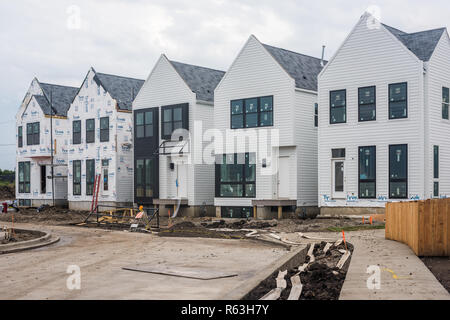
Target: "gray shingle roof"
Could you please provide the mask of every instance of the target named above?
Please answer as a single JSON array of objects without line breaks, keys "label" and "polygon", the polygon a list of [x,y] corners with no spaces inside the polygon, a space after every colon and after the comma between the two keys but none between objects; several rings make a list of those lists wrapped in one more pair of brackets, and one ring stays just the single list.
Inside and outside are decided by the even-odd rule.
[{"label": "gray shingle roof", "polygon": [[112,98],[116,100],[118,104],[118,108],[121,110],[132,110],[132,103],[145,81],[143,80],[119,76],[95,72],[94,80],[106,90],[110,94]]},{"label": "gray shingle roof", "polygon": [[198,100],[214,102],[214,91],[216,87],[219,83],[223,77],[225,73],[224,71],[216,70],[203,67],[186,64],[174,61],[169,61],[184,80],[192,91],[195,93]]},{"label": "gray shingle roof", "polygon": [[52,101],[53,111],[53,115],[62,116],[67,116],[67,112],[69,109],[71,103],[75,97],[78,91],[78,88],[51,84],[45,83],[39,83],[44,93],[44,96],[35,96],[38,102],[44,113],[44,114],[49,115],[51,114],[50,105],[50,98]]},{"label": "gray shingle roof", "polygon": [[442,35],[446,28],[441,28],[413,33],[407,33],[384,24],[382,25],[389,31],[422,61],[429,61]]},{"label": "gray shingle roof", "polygon": [[[264,44],[263,45],[274,58],[295,81],[296,87],[298,88],[317,91],[317,79],[318,75],[322,69],[321,63],[321,59],[309,56],[283,49]],[[328,62],[327,61],[323,61],[324,65]]]}]

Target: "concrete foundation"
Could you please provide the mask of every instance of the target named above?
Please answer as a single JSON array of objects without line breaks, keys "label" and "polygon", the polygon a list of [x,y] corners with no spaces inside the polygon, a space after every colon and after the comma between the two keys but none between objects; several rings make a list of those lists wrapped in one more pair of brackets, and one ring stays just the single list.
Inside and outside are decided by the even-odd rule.
[{"label": "concrete foundation", "polygon": [[[177,214],[178,217],[215,217],[216,215],[215,206],[181,206]],[[173,205],[159,205],[160,216],[169,216],[169,209],[172,216],[175,209]]]},{"label": "concrete foundation", "polygon": [[[39,207],[42,205],[47,205],[52,206],[53,204],[53,200],[51,199],[31,199],[31,207]],[[55,206],[62,207],[67,207],[68,204],[67,199],[55,199]]]},{"label": "concrete foundation", "polygon": [[320,210],[320,215],[329,215],[333,216],[348,215],[362,215],[381,214],[385,214],[385,208],[375,207],[321,207]]},{"label": "concrete foundation", "polygon": [[[98,203],[100,212],[105,212],[109,211],[114,208],[102,207],[102,205],[113,207],[122,207],[129,208],[133,207],[133,203],[117,202],[103,202],[99,201]],[[69,209],[73,210],[84,211],[89,211],[91,208],[91,201],[69,201],[68,204]]]}]

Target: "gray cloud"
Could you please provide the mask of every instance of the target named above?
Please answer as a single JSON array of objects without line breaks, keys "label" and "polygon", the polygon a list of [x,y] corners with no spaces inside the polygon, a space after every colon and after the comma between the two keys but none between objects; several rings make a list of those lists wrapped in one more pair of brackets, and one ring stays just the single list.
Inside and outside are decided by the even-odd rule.
[{"label": "gray cloud", "polygon": [[[0,120],[0,168],[13,168],[15,164],[15,146],[2,146],[6,144],[15,144],[14,117],[33,76],[44,82],[79,86],[90,66],[101,72],[123,75],[145,79],[161,53],[166,53],[170,59],[226,70],[241,48],[250,34],[254,34],[262,42],[310,55],[320,56],[322,43],[327,45],[326,58],[330,58],[369,5],[379,5],[382,21],[395,27],[411,32],[447,25],[450,2],[441,0],[424,2],[417,0],[377,1],[369,2],[352,0],[324,1],[268,0],[199,0],[193,1],[171,0],[113,0],[81,1],[53,0],[40,1],[25,0],[20,1],[1,1],[0,6],[0,41],[2,45],[0,52],[0,108],[2,116]],[[72,16],[69,8],[74,5],[80,9],[81,29],[70,30],[67,26]]]}]

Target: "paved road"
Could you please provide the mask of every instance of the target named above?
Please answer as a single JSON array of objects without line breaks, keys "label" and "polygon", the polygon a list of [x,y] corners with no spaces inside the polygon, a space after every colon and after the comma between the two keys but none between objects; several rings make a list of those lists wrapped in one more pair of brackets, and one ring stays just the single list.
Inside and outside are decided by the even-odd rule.
[{"label": "paved road", "polygon": [[[60,227],[40,226],[39,228],[49,230],[61,238],[60,242],[51,246],[24,252],[0,255],[0,299],[219,299],[226,294],[287,253],[283,248],[269,246],[248,240],[233,240],[186,238],[162,238],[152,235],[74,227]],[[200,280],[122,270],[122,267],[133,265],[138,263],[157,263],[163,266],[171,266],[206,267],[212,270],[227,271],[238,273],[237,277],[213,280]],[[67,290],[66,280],[70,276],[66,272],[69,265],[78,265],[81,269],[81,290]],[[32,229],[37,226],[17,223],[16,228]]]}]

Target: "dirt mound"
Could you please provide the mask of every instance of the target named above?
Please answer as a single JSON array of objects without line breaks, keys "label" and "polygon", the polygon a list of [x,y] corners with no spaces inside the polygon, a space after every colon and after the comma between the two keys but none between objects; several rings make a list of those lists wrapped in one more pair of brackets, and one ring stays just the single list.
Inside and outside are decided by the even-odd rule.
[{"label": "dirt mound", "polygon": [[6,244],[18,242],[22,241],[26,241],[34,239],[36,239],[45,235],[45,233],[39,231],[25,230],[14,230],[14,231],[11,238],[7,239],[4,238],[0,239],[0,244]]},{"label": "dirt mound", "polygon": [[[346,271],[345,272],[335,267],[331,268],[325,264],[314,262],[307,268],[306,272],[300,275],[301,281],[303,285],[301,300],[338,300],[342,286],[345,279]],[[338,272],[334,275],[333,271]]]},{"label": "dirt mound", "polygon": [[0,213],[0,221],[11,222],[14,218],[14,222],[21,223],[31,223],[47,225],[64,225],[78,223],[82,222],[86,218],[88,214],[87,212],[77,211],[61,208],[45,206],[40,212],[37,212],[37,209],[31,208],[20,208],[19,212]]},{"label": "dirt mound", "polygon": [[208,223],[202,223],[201,225],[207,228],[215,229],[216,228],[241,229],[261,229],[273,227],[277,225],[277,222],[270,222],[250,220],[249,221],[245,220],[241,220],[227,223],[225,220],[221,220],[216,222]]},{"label": "dirt mound", "polygon": [[15,199],[15,191],[14,186],[11,186],[8,185],[4,186],[0,186],[0,200],[11,200]]},{"label": "dirt mound", "polygon": [[184,221],[175,224],[167,229],[161,231],[157,234],[162,237],[191,237],[210,238],[233,239],[240,239],[244,237],[245,233],[231,233],[218,232],[213,230],[209,230],[205,227],[196,225],[189,221]]}]

